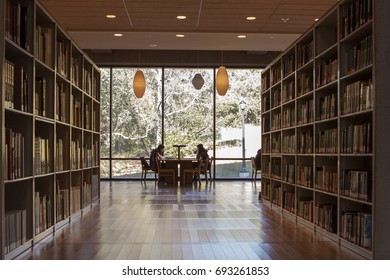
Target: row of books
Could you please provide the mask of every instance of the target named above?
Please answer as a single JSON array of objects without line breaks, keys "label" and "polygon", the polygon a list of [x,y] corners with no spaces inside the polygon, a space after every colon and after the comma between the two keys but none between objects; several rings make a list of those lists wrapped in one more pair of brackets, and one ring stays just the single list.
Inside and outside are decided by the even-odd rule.
[{"label": "row of books", "polygon": [[298,82],[297,87],[298,85],[297,91],[297,95],[300,96],[301,96],[312,91],[313,89],[313,74],[311,73],[299,73],[298,76]]},{"label": "row of books", "polygon": [[38,175],[41,174],[46,174],[51,172],[51,164],[50,147],[50,143],[49,139],[39,136],[35,136],[35,153],[34,158],[35,162],[34,163],[35,171],[34,173]]},{"label": "row of books", "polygon": [[322,63],[316,66],[316,87],[318,88],[327,84],[337,79],[338,65],[338,60],[336,59],[329,59],[331,60]]},{"label": "row of books", "polygon": [[35,57],[39,59],[39,60],[47,65],[47,66],[52,67],[52,55],[53,53],[52,48],[53,32],[53,28],[46,26],[36,25],[36,31],[35,29],[36,34],[35,41]]},{"label": "row of books", "polygon": [[312,40],[306,44],[297,46],[297,67],[299,68],[303,66],[313,59],[314,53],[314,49],[313,40]]},{"label": "row of books", "polygon": [[286,107],[288,108],[284,108],[282,116],[282,127],[285,128],[293,127],[295,124],[295,109],[290,107]]},{"label": "row of books", "polygon": [[312,171],[313,167],[311,166],[306,166],[298,165],[297,170],[298,168],[297,179],[297,184],[305,187],[312,188],[313,186],[312,181],[313,183],[313,175]]},{"label": "row of books", "polygon": [[65,77],[68,77],[69,69],[69,59],[68,61],[69,53],[69,45],[67,41],[62,39],[58,39],[60,40],[57,40],[57,69],[58,73]]},{"label": "row of books", "polygon": [[71,124],[75,126],[80,127],[82,126],[81,117],[81,97],[73,94],[71,94],[70,109],[71,107],[70,114],[70,118]]},{"label": "row of books", "polygon": [[297,212],[298,216],[302,218],[311,222],[313,222],[313,206],[314,202],[313,202],[312,198],[308,198],[300,197],[298,203],[298,210]]},{"label": "row of books", "polygon": [[295,82],[296,81],[292,80],[285,83],[283,83],[282,88],[282,102],[287,102],[295,98]]},{"label": "row of books", "polygon": [[262,101],[262,111],[265,112],[269,110],[270,110],[271,106],[270,103],[271,105],[270,101],[271,101],[269,96],[268,95],[264,95]]},{"label": "row of books", "polygon": [[5,128],[6,135],[5,144],[5,163],[6,179],[11,180],[25,177],[25,158],[24,154],[25,148],[25,139],[22,133],[14,131],[10,128]]},{"label": "row of books", "polygon": [[71,214],[73,214],[81,210],[81,195],[80,186],[72,186],[71,189],[71,197],[70,210]]},{"label": "row of books", "polygon": [[59,82],[57,82],[56,85],[56,114],[55,112],[56,119],[62,122],[66,122],[67,121],[66,106],[66,100],[68,96],[65,83]]},{"label": "row of books", "polygon": [[283,58],[282,65],[283,77],[285,77],[292,73],[295,69],[295,59],[294,54],[289,54],[291,55],[285,56]]},{"label": "row of books", "polygon": [[72,169],[80,169],[81,167],[81,152],[80,141],[76,139],[71,141],[71,165]]},{"label": "row of books", "polygon": [[295,192],[289,191],[284,191],[283,194],[283,208],[288,211],[294,213],[295,213]]},{"label": "row of books", "polygon": [[71,82],[73,83],[80,88],[81,88],[81,76],[80,78],[81,70],[81,57],[76,56],[72,56],[71,59],[71,67],[72,65],[71,74]]},{"label": "row of books", "polygon": [[334,154],[338,152],[338,132],[337,128],[332,128],[330,129],[322,130],[317,132],[316,145],[316,152],[319,153],[327,153]]},{"label": "row of books", "polygon": [[283,180],[286,182],[293,184],[295,183],[295,164],[291,163],[287,163],[285,164],[284,165],[284,176]]},{"label": "row of books", "polygon": [[371,172],[364,170],[342,170],[340,178],[340,193],[341,195],[364,201],[371,201],[372,196],[371,194],[372,190],[371,185]]},{"label": "row of books", "polygon": [[275,85],[277,83],[281,80],[281,66],[279,65],[277,66],[272,68],[271,71],[271,85]]},{"label": "row of books", "polygon": [[296,139],[295,134],[291,135],[283,135],[282,144],[282,152],[285,154],[290,154],[295,153],[296,149],[295,150],[296,143]]},{"label": "row of books", "polygon": [[69,191],[65,186],[61,186],[60,181],[61,180],[56,180],[56,221],[61,221],[69,217],[70,216]]},{"label": "row of books", "polygon": [[335,205],[327,203],[328,204],[321,204],[315,205],[314,210],[315,220],[315,224],[320,227],[328,231],[328,232],[335,233],[337,232],[337,208]]},{"label": "row of books", "polygon": [[85,207],[90,204],[91,204],[92,200],[92,184],[88,182],[84,181],[82,188],[83,208],[84,207]]},{"label": "row of books", "polygon": [[316,169],[316,179],[315,188],[323,191],[336,194],[338,191],[338,181],[337,166],[322,166],[317,168]]},{"label": "row of books", "polygon": [[313,152],[313,135],[312,130],[305,130],[307,131],[302,131],[298,133],[297,140],[298,144],[297,149],[298,153],[303,154],[312,154]]},{"label": "row of books", "polygon": [[348,5],[346,10],[341,19],[341,38],[342,38],[349,34],[363,25],[367,22],[372,19],[373,11],[372,0],[356,0]]},{"label": "row of books", "polygon": [[65,165],[64,150],[63,139],[59,138],[58,137],[56,144],[56,169],[57,171],[61,171],[65,170]]},{"label": "row of books", "polygon": [[5,37],[9,39],[29,52],[30,50],[29,42],[27,36],[28,32],[27,30],[28,26],[27,17],[27,7],[23,6],[19,3],[15,3],[10,0],[6,0],[5,13]]},{"label": "row of books", "polygon": [[364,153],[372,153],[372,128],[371,121],[363,124],[357,124],[355,125],[351,124],[346,127],[342,128],[340,133],[341,135],[341,153],[347,154]]},{"label": "row of books", "polygon": [[29,108],[28,89],[29,83],[28,74],[25,70],[23,66],[16,65],[12,62],[8,60],[5,60],[5,87],[4,106],[8,108],[12,108],[26,112],[28,112]]},{"label": "row of books", "polygon": [[27,242],[27,211],[24,209],[15,209],[17,210],[6,211],[4,216],[5,230],[5,235],[4,242],[5,240],[4,254],[6,254],[17,248],[23,244]]},{"label": "row of books", "polygon": [[343,212],[341,218],[341,227],[340,231],[341,237],[357,245],[368,249],[372,248],[372,213],[356,212]]},{"label": "row of books", "polygon": [[347,114],[367,110],[372,108],[372,101],[373,91],[372,78],[367,80],[360,80],[346,85],[340,101],[341,105],[341,114]]},{"label": "row of books", "polygon": [[276,179],[280,180],[282,179],[281,170],[281,164],[280,159],[273,159],[270,167],[271,169],[271,177]]},{"label": "row of books", "polygon": [[372,64],[373,55],[372,44],[372,35],[370,35],[360,40],[359,44],[355,45],[350,49],[346,51],[347,60],[346,63],[345,67],[346,67],[347,74],[352,73],[356,71]]},{"label": "row of books", "polygon": [[272,90],[271,95],[271,107],[273,108],[279,106],[281,103],[281,91],[279,87],[278,87],[274,90]]},{"label": "row of books", "polygon": [[273,112],[271,116],[271,130],[277,130],[281,129],[281,112],[279,111],[275,111],[277,112]]},{"label": "row of books", "polygon": [[85,67],[84,68],[83,72],[84,80],[84,90],[88,95],[92,96],[92,75],[91,70]]},{"label": "row of books", "polygon": [[273,136],[272,134],[271,151],[273,153],[280,153],[281,151],[281,135],[279,134],[274,134]]},{"label": "row of books", "polygon": [[324,96],[320,96],[318,99],[318,109],[316,113],[317,115],[317,120],[322,120],[332,118],[337,116],[337,100],[335,92]]},{"label": "row of books", "polygon": [[46,111],[47,87],[47,82],[45,77],[36,77],[35,80],[35,102],[34,113],[41,116],[46,117],[47,113]]},{"label": "row of books", "polygon": [[274,204],[280,206],[281,206],[281,202],[282,190],[281,186],[274,186],[271,188],[270,197],[270,201]]},{"label": "row of books", "polygon": [[34,207],[35,234],[38,234],[46,230],[52,226],[53,225],[52,216],[52,205],[51,201],[50,196],[39,192],[35,192]]},{"label": "row of books", "polygon": [[297,116],[297,120],[298,124],[302,124],[309,123],[314,121],[314,114],[313,103],[313,99],[309,99],[305,100],[302,100],[298,105]]}]

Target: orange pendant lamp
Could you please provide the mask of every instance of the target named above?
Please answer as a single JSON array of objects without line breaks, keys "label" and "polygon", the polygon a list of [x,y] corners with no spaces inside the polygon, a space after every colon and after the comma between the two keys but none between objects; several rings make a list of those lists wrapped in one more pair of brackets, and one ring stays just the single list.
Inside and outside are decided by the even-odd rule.
[{"label": "orange pendant lamp", "polygon": [[137,98],[142,98],[144,95],[146,88],[146,84],[144,75],[142,71],[138,69],[134,77],[133,83],[133,87],[134,93]]},{"label": "orange pendant lamp", "polygon": [[217,91],[220,96],[222,96],[226,95],[229,86],[229,82],[228,75],[226,68],[224,66],[220,66],[217,72],[216,79],[216,85]]}]

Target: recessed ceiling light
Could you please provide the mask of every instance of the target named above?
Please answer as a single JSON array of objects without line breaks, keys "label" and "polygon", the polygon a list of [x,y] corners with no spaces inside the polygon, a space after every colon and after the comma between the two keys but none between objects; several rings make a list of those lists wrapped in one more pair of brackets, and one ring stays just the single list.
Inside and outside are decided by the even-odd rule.
[{"label": "recessed ceiling light", "polygon": [[316,18],[315,20],[316,22],[319,21],[319,18]]},{"label": "recessed ceiling light", "polygon": [[124,35],[121,33],[114,33],[114,36],[117,37],[121,37]]},{"label": "recessed ceiling light", "polygon": [[238,35],[237,37],[241,39],[246,38],[246,35]]},{"label": "recessed ceiling light", "polygon": [[106,15],[106,18],[111,19],[117,18],[116,17],[116,15],[110,14]]},{"label": "recessed ceiling light", "polygon": [[275,37],[272,35],[269,36],[270,39],[274,39]]},{"label": "recessed ceiling light", "polygon": [[182,19],[180,20],[185,19],[186,19],[186,16],[182,15],[180,15],[176,17],[178,18],[176,19]]},{"label": "recessed ceiling light", "polygon": [[290,20],[290,18],[281,18],[281,19],[284,23],[288,23],[286,22]]},{"label": "recessed ceiling light", "polygon": [[186,36],[183,34],[176,34],[176,37],[182,38]]},{"label": "recessed ceiling light", "polygon": [[156,44],[151,44],[148,46],[153,48],[159,46]]},{"label": "recessed ceiling light", "polygon": [[249,21],[257,20],[256,19],[256,17],[254,16],[249,16],[245,18]]}]

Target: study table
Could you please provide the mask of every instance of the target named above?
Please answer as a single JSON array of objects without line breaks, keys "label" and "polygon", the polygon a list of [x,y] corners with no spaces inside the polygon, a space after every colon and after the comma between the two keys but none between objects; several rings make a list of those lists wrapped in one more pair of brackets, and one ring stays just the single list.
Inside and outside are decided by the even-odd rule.
[{"label": "study table", "polygon": [[[174,169],[175,171],[175,179],[174,177],[175,183],[179,181],[181,186],[185,185],[184,184],[184,169],[194,168],[193,167],[193,165],[198,162],[197,161],[196,159],[192,158],[185,158],[181,159],[165,159],[161,160],[161,165],[163,170],[164,168],[169,169]],[[186,182],[192,182],[192,177],[191,177],[187,175]]]}]

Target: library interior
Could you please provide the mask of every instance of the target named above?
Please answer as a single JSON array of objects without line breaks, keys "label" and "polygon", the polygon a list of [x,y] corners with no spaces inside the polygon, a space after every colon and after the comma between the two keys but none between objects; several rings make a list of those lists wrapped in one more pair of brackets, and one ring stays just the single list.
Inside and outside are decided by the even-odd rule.
[{"label": "library interior", "polygon": [[390,213],[390,131],[387,127],[390,119],[390,39],[387,28],[390,24],[390,1],[378,0],[241,0],[138,0],[4,0],[0,7],[1,96],[0,227],[0,260],[237,260],[390,260],[390,220],[386,213]]}]

